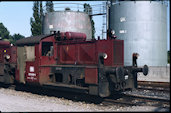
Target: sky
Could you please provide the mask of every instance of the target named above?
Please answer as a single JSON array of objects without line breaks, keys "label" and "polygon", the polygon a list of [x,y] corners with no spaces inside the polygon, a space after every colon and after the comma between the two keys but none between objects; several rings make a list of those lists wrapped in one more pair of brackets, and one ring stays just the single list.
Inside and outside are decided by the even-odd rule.
[{"label": "sky", "polygon": [[[11,35],[19,33],[20,34],[26,37],[27,37],[31,36],[31,32],[30,19],[33,15],[33,9],[32,11],[33,3],[32,1],[14,1],[16,2],[10,1],[1,1],[0,4],[0,22],[4,24],[5,27],[9,30],[10,34]],[[95,23],[95,28],[96,30],[95,37],[100,36],[101,36],[102,32],[103,16],[94,16],[93,19]],[[101,4],[105,1],[87,1],[89,2],[81,1],[53,1],[53,3],[73,3],[82,3],[80,4],[88,3],[91,5]],[[168,4],[167,13],[168,13],[167,16],[168,21],[167,25],[168,29],[168,34],[167,40],[168,38],[167,45],[167,49],[170,50],[170,3]],[[100,7],[92,6],[94,9],[95,7],[97,11],[103,10],[98,8]],[[45,5],[45,2],[43,2],[43,5]],[[61,7],[63,7],[62,5]]]},{"label": "sky", "polygon": [[[19,33],[24,36],[27,37],[31,35],[31,32],[30,27],[31,29],[30,23],[30,19],[33,15],[33,9],[32,11],[33,3],[32,1],[15,2],[3,1],[1,2],[0,3],[0,20],[9,31],[12,36],[15,33]],[[100,28],[101,29],[102,29],[100,25],[102,25],[101,20],[102,20],[101,17],[103,16],[100,16],[96,17],[92,17],[95,18],[96,24],[95,22],[96,26],[95,26],[97,33],[96,31],[96,35],[99,35],[101,32]],[[94,2],[85,2],[93,5],[95,4],[99,4],[103,2],[102,1],[98,2],[92,1]],[[74,3],[79,3],[84,4],[84,2],[74,1],[68,1]],[[66,1],[62,1],[59,3],[66,3]],[[57,3],[57,1],[52,2],[55,3]],[[43,5],[45,5],[45,2],[43,2]]]}]

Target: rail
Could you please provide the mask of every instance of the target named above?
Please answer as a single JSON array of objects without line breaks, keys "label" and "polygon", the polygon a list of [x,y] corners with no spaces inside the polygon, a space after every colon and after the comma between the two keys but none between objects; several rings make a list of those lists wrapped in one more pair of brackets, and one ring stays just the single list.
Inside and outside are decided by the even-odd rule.
[{"label": "rail", "polygon": [[168,82],[157,82],[143,81],[138,81],[138,86],[137,90],[149,90],[159,92],[163,92],[170,93],[170,83]]},{"label": "rail", "polygon": [[128,106],[149,106],[160,107],[168,109],[170,109],[170,99],[157,98],[153,97],[146,96],[140,95],[124,94],[120,94],[120,97],[117,99],[108,98],[104,99],[102,103],[104,104],[102,105],[109,105],[114,104]]},{"label": "rail", "polygon": [[[72,11],[85,12],[84,4],[82,3],[71,3],[73,2],[65,3],[59,2],[57,3],[53,3],[54,5],[54,11],[64,11],[68,10]],[[99,15],[105,15],[106,13],[106,2],[102,3],[104,4],[97,4],[91,5],[90,3],[91,8],[87,7],[87,13],[92,16]],[[46,6],[44,6],[43,9],[44,12],[47,13],[46,10]]]},{"label": "rail", "polygon": [[[168,6],[169,3],[167,2],[170,0],[149,0],[148,2],[152,3],[153,2],[157,2],[162,4]],[[115,0],[115,2],[112,2],[112,5],[119,4],[123,2],[128,2],[130,1],[120,0]],[[135,2],[139,2],[139,0],[132,0],[132,2],[137,3]]]}]

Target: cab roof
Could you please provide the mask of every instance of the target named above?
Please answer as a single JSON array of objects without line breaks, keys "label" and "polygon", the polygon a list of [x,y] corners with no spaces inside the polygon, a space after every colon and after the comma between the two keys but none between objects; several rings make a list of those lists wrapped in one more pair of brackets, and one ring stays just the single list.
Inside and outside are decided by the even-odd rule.
[{"label": "cab roof", "polygon": [[0,47],[10,47],[10,42],[8,41],[0,40]]},{"label": "cab roof", "polygon": [[43,39],[47,37],[52,36],[52,34],[47,34],[49,35],[41,35],[28,37],[18,40],[17,40],[15,44],[18,46],[26,45],[30,45],[39,44],[39,42]]}]

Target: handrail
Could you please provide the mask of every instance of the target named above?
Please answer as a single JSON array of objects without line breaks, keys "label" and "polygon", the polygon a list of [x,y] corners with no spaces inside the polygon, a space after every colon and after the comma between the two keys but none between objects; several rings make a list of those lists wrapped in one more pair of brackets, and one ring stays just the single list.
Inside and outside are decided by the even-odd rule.
[{"label": "handrail", "polygon": [[[75,11],[84,12],[84,4],[80,3],[63,3],[59,2],[61,3],[53,3],[54,5],[54,11],[64,11],[67,9],[65,8],[69,8],[71,11]],[[106,8],[104,8],[106,4],[95,4],[93,5],[89,5],[92,7],[91,11],[92,9],[92,14],[89,12],[91,10],[88,10],[88,14],[90,15],[103,14],[107,13],[106,12]],[[46,6],[45,7],[44,5],[43,10],[46,14]]]}]

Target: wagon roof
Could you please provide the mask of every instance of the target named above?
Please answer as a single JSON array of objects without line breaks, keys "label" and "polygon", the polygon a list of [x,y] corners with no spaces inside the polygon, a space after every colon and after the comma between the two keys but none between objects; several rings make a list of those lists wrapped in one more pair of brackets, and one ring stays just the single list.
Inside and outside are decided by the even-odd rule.
[{"label": "wagon roof", "polygon": [[10,46],[10,42],[8,41],[0,40],[0,47],[9,47]]},{"label": "wagon roof", "polygon": [[39,35],[37,36],[33,36],[24,38],[16,41],[16,45],[18,46],[25,45],[32,45],[37,44],[43,39],[49,36],[52,36],[50,35]]}]

